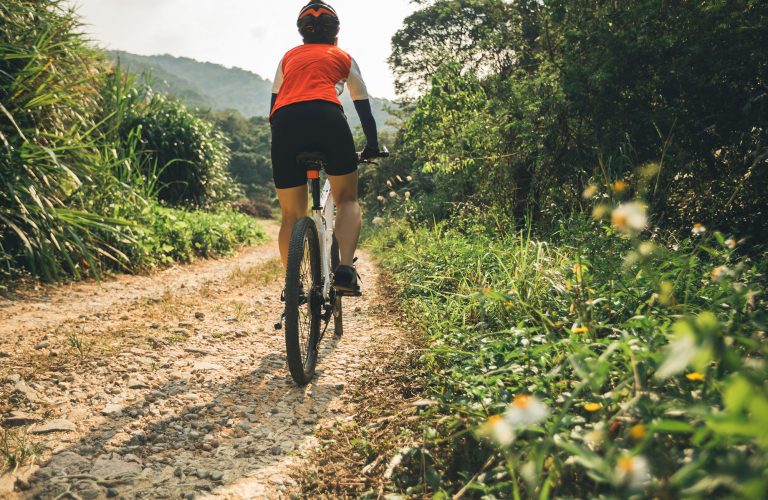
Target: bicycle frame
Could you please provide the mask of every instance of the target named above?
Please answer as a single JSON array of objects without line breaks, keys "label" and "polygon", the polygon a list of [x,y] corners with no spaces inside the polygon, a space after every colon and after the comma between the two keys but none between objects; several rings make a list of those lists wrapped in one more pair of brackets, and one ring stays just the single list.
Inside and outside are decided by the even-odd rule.
[{"label": "bicycle frame", "polygon": [[326,180],[321,192],[320,187],[319,170],[318,177],[310,179],[311,190],[313,199],[312,216],[316,226],[319,239],[319,246],[321,250],[321,274],[323,278],[323,297],[325,301],[330,301],[331,281],[331,271],[330,252],[333,239],[335,216],[335,204],[331,192],[330,181]]}]

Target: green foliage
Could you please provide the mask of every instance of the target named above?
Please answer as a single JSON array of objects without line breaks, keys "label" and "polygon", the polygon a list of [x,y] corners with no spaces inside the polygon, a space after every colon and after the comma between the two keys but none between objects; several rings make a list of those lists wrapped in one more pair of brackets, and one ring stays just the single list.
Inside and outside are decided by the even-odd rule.
[{"label": "green foliage", "polygon": [[226,144],[231,152],[229,171],[231,175],[243,188],[247,197],[253,199],[270,199],[274,197],[274,188],[272,177],[270,141],[271,143],[271,130],[267,119],[259,117],[247,118],[235,111],[214,113],[212,112],[202,115],[207,119],[216,123],[217,127],[226,137]]},{"label": "green foliage", "polygon": [[440,403],[423,416],[422,448],[435,459],[432,481],[415,469],[394,475],[411,479],[397,486],[400,492],[440,491],[451,494],[468,485],[468,495],[504,497],[689,496],[764,496],[768,490],[766,415],[768,370],[765,363],[766,304],[763,289],[765,264],[739,256],[734,242],[718,233],[666,242],[625,237],[612,228],[579,216],[564,219],[549,240],[535,240],[530,231],[518,232],[501,217],[464,213],[429,230],[392,222],[367,243],[381,253],[385,266],[393,271],[410,318],[428,334],[428,346],[415,370],[425,389],[424,396]]},{"label": "green foliage", "polygon": [[229,152],[224,143],[225,138],[215,130],[213,124],[195,116],[180,104],[160,96],[152,98],[147,108],[138,114],[124,126],[126,133],[137,129],[140,134],[140,145],[144,153],[149,155],[150,161],[146,163],[145,176],[149,179],[157,178],[159,199],[173,206],[184,205],[201,207],[234,198],[238,194],[237,189],[228,174]]},{"label": "green foliage", "polygon": [[[670,228],[687,227],[694,221],[748,235],[756,242],[768,239],[765,211],[768,204],[763,187],[768,179],[768,131],[765,84],[768,53],[761,49],[768,41],[768,8],[764,1],[692,2],[633,1],[614,3],[562,0],[548,2],[477,0],[436,0],[410,16],[393,39],[392,64],[402,91],[425,89],[405,125],[396,147],[400,171],[415,162],[430,198],[430,186],[448,202],[473,200],[511,210],[519,221],[528,215],[543,225],[559,212],[581,207],[580,193],[591,179],[622,178],[637,186],[636,170],[651,163],[658,166],[648,202],[661,223]],[[453,191],[439,178],[449,172],[457,178]],[[466,185],[465,178],[479,180]]]},{"label": "green foliage", "polygon": [[100,234],[109,233],[126,222],[115,218],[108,218],[71,201],[91,173],[91,165],[100,158],[92,146],[94,131],[93,113],[98,104],[90,68],[90,53],[77,31],[78,21],[62,2],[56,1],[40,5],[12,0],[0,5],[0,183],[0,261],[14,269],[24,268],[47,281],[57,279],[64,274],[81,275],[84,267],[95,268],[98,258],[119,260],[121,255],[102,241]]},{"label": "green foliage", "polygon": [[188,211],[165,208],[155,208],[145,228],[137,235],[140,243],[136,260],[142,263],[146,267],[168,264],[174,262],[191,262],[197,258],[207,258],[224,256],[233,253],[240,245],[256,243],[265,239],[265,234],[252,218],[232,211],[211,212],[197,211]]},{"label": "green foliage", "polygon": [[[199,160],[194,164],[195,202],[209,204],[235,193],[226,175],[226,149],[212,125],[191,115],[179,106],[159,99],[147,103],[147,92],[118,67],[108,71],[100,55],[87,47],[77,17],[59,0],[42,4],[11,0],[0,5],[0,291],[6,291],[11,282],[28,275],[50,282],[89,274],[98,277],[104,269],[136,270],[167,262],[170,254],[187,261],[193,256],[204,256],[230,252],[236,242],[252,241],[258,236],[256,227],[246,230],[247,221],[233,214],[182,216],[199,229],[174,235],[179,239],[170,239],[168,233],[178,228],[157,205],[157,197],[173,180],[160,174],[180,173],[170,169],[181,161]],[[197,232],[209,229],[208,236]]]}]

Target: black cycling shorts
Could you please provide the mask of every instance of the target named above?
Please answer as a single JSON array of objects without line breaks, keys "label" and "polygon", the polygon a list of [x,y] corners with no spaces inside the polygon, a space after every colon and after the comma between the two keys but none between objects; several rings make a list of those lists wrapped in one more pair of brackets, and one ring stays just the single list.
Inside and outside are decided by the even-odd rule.
[{"label": "black cycling shorts", "polygon": [[335,176],[349,174],[357,170],[357,157],[353,137],[342,108],[337,104],[327,101],[316,100],[292,104],[278,109],[271,119],[272,143],[271,149],[274,184],[279,190],[300,186],[307,183],[306,167],[298,164],[296,158],[299,153],[310,152],[322,152],[328,157],[328,164],[325,169],[327,174]]}]

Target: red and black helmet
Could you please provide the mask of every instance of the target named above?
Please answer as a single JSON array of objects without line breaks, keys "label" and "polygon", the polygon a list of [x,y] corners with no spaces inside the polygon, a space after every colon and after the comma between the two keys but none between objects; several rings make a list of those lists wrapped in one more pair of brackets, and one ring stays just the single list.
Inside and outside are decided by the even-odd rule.
[{"label": "red and black helmet", "polygon": [[335,10],[328,4],[322,1],[312,1],[302,8],[297,21],[297,26],[306,43],[332,43],[338,34],[340,25],[338,16]]}]

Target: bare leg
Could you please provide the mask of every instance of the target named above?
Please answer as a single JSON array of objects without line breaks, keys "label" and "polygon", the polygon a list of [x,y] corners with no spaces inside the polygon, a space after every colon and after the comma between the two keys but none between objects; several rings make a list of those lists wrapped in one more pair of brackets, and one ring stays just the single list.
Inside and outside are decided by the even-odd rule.
[{"label": "bare leg", "polygon": [[277,191],[282,213],[282,218],[279,236],[279,248],[283,266],[287,267],[288,252],[293,226],[300,218],[307,215],[308,205],[308,189],[306,184],[294,188],[278,189]]},{"label": "bare leg", "polygon": [[358,190],[358,171],[349,174],[340,176],[328,176],[331,184],[331,191],[337,207],[337,216],[335,224],[335,234],[339,244],[340,252],[340,264],[348,266],[352,265],[361,229],[361,211],[357,200]]}]

